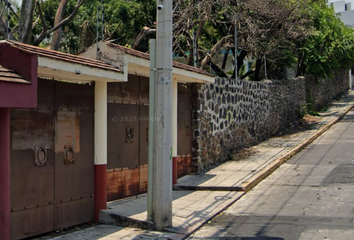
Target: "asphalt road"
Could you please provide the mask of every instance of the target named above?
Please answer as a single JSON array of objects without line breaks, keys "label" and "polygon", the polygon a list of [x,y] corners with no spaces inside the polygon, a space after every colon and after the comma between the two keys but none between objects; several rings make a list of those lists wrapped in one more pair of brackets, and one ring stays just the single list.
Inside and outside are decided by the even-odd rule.
[{"label": "asphalt road", "polygon": [[315,240],[320,239],[349,240],[354,239],[354,111],[350,111],[344,118],[302,151],[285,163],[272,174],[234,204],[228,209],[205,225],[190,237],[190,239],[228,239],[237,240],[264,239],[279,240],[283,239],[290,240]]}]

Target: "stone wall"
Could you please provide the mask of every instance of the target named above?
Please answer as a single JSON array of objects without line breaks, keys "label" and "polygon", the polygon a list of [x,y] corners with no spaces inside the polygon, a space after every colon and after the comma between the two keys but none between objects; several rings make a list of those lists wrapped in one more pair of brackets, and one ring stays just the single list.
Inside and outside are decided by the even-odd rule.
[{"label": "stone wall", "polygon": [[307,77],[306,79],[306,83],[307,101],[311,110],[315,111],[319,111],[326,107],[335,99],[339,96],[343,94],[347,93],[349,86],[349,71],[344,71],[337,74],[332,78],[325,80],[317,80],[313,78]]},{"label": "stone wall", "polygon": [[268,80],[260,82],[255,82],[226,79],[216,79],[215,84],[194,84],[192,89],[193,101],[193,159],[192,163],[194,172],[201,173],[213,166],[221,162],[229,160],[233,151],[252,146],[267,139],[294,124],[297,124],[307,105],[308,93],[311,92],[311,97],[316,106],[323,106],[328,104],[332,100],[348,90],[348,74],[344,73],[326,81],[316,81],[310,78],[300,78],[289,80]]}]

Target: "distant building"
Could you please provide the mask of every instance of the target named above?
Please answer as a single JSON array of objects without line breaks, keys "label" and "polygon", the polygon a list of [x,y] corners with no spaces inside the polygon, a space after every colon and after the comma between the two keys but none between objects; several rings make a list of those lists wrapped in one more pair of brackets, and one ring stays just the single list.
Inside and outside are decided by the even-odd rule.
[{"label": "distant building", "polygon": [[338,13],[338,17],[347,25],[353,27],[354,27],[354,0],[329,0],[330,4],[334,7],[335,12]]}]

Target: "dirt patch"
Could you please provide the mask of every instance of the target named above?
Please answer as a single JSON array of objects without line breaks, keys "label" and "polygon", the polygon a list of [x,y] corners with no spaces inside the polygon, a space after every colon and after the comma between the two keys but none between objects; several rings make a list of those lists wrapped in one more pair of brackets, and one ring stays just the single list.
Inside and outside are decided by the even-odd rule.
[{"label": "dirt patch", "polygon": [[247,158],[258,152],[257,147],[255,146],[252,147],[243,149],[237,151],[232,154],[232,160],[235,161],[239,161]]},{"label": "dirt patch", "polygon": [[279,137],[286,138],[290,137],[289,135],[295,134],[301,132],[313,129],[316,125],[321,119],[322,118],[318,116],[306,115],[303,118],[298,121],[298,123],[294,124],[292,124],[285,130],[273,136],[274,137]]},{"label": "dirt patch", "polygon": [[[321,117],[309,115],[305,115],[302,119],[299,120],[297,124],[294,124],[290,125],[290,127],[283,131],[282,131],[272,137],[276,137],[284,139],[290,138],[291,135],[313,129],[316,125],[321,119]],[[232,161],[239,161],[247,158],[253,155],[258,152],[257,145],[255,146],[235,151],[231,156]]]}]

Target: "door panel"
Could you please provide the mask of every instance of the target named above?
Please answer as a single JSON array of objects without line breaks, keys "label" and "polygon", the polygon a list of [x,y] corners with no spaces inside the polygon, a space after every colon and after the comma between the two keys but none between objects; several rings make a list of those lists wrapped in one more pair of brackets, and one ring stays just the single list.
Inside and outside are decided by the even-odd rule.
[{"label": "door panel", "polygon": [[48,206],[43,206],[35,208],[24,210],[26,211],[16,211],[11,213],[11,239],[21,239],[37,235],[55,230],[54,227],[54,205],[46,205]]},{"label": "door panel", "polygon": [[56,229],[60,229],[76,225],[87,222],[92,221],[94,217],[94,207],[93,209],[94,202],[94,198],[84,198],[86,199],[74,200],[57,204],[55,206],[55,219]]},{"label": "door panel", "polygon": [[12,110],[11,115],[11,210],[11,239],[18,239],[47,232],[54,229],[54,189],[53,185],[54,181],[54,120],[53,110],[38,110],[20,109],[18,110]]},{"label": "door panel", "polygon": [[122,104],[108,103],[108,162],[107,167],[108,169],[123,168],[127,168],[134,169],[138,168],[139,164],[139,121],[138,117],[139,111],[139,105]]},{"label": "door panel", "polygon": [[94,216],[93,211],[94,207],[93,196],[94,192],[93,127],[93,87],[80,84],[72,84],[47,80],[39,80],[38,93],[38,109],[26,109],[12,110],[11,117],[11,239],[19,239],[33,236],[43,233],[93,220]]},{"label": "door panel", "polygon": [[112,83],[108,85],[108,162],[107,166],[108,170],[107,177],[108,181],[108,200],[114,200],[146,192],[147,186],[148,141],[148,129],[149,115],[148,111],[149,89],[149,80],[148,78],[129,75],[129,79],[128,83]]},{"label": "door panel", "polygon": [[55,200],[56,204],[55,211],[55,227],[59,229],[90,221],[94,218],[93,212],[94,206],[93,198],[94,194],[94,162],[93,151],[94,147],[93,98],[93,88],[86,85],[71,84],[58,82],[56,84],[56,104],[57,111],[56,115],[55,148]]}]

